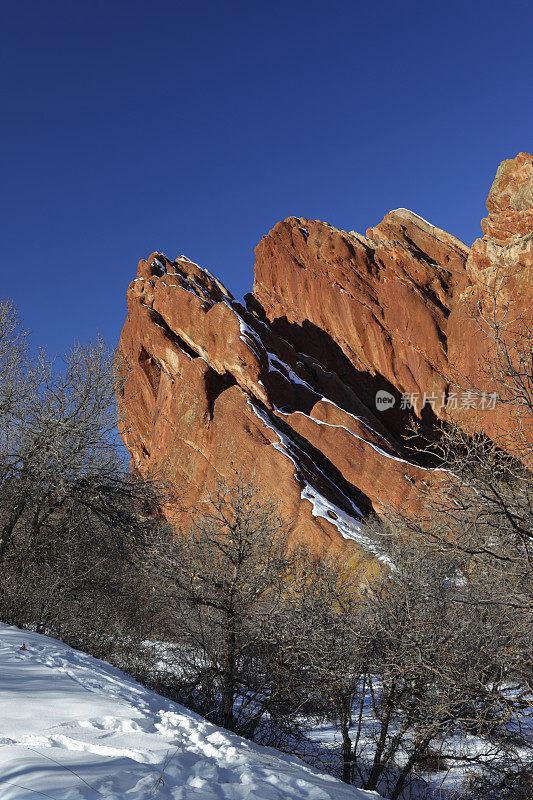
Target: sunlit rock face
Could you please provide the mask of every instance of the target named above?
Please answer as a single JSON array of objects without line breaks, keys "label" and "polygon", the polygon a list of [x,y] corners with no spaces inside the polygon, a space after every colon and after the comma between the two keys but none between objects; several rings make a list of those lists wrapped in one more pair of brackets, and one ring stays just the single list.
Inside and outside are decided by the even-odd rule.
[{"label": "sunlit rock face", "polygon": [[[499,166],[487,200],[488,216],[480,222],[484,236],[474,240],[466,263],[468,283],[448,320],[448,361],[456,370],[451,376],[466,386],[469,382],[483,387],[488,394],[497,393],[502,399],[493,409],[491,402],[482,413],[473,409],[466,414],[470,422],[475,421],[491,438],[512,451],[515,439],[533,441],[532,415],[521,413],[520,403],[516,403],[516,391],[512,388],[513,380],[496,380],[508,360],[513,368],[522,373],[518,382],[531,380],[531,361],[528,356],[532,343],[531,333],[533,326],[533,155],[521,153],[516,158],[503,161]],[[498,328],[498,347],[494,342],[494,331]],[[529,364],[519,363],[523,356]]]},{"label": "sunlit rock face", "polygon": [[504,276],[503,289],[493,303],[532,317],[533,157],[522,154],[500,165],[487,202],[489,215],[482,223],[483,235],[471,248],[408,210],[397,208],[364,235],[338,230],[322,222],[293,217],[277,224],[257,245],[253,291],[241,305],[211,273],[182,256],[173,261],[158,252],[139,262],[137,277],[128,288],[128,316],[119,342],[130,373],[120,399],[123,438],[140,473],[162,468],[178,489],[184,507],[191,506],[218,477],[232,479],[237,474],[254,475],[267,494],[278,499],[281,513],[290,521],[293,540],[304,540],[317,549],[351,549],[354,557],[372,561],[381,551],[365,532],[364,515],[391,505],[416,509],[419,488],[439,476],[407,446],[403,436],[413,415],[429,433],[437,420],[452,416],[477,421],[491,436],[514,425],[508,407],[477,397],[463,402],[464,389],[472,379],[489,395],[494,389],[484,367],[489,350],[479,315],[488,311],[495,279]]}]

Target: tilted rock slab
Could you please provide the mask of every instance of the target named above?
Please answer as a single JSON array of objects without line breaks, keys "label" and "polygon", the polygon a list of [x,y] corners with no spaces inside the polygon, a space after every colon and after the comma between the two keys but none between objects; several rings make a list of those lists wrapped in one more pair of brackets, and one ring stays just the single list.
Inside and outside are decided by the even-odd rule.
[{"label": "tilted rock slab", "polygon": [[[533,156],[522,154],[501,164],[486,204],[490,215],[482,224],[484,235],[471,248],[406,209],[394,210],[365,235],[338,230],[322,222],[292,217],[276,225],[256,248],[254,288],[242,306],[212,274],[183,256],[171,261],[159,252],[139,262],[137,277],[128,288],[128,315],[119,344],[128,367],[128,380],[120,399],[122,437],[131,454],[133,466],[143,474],[162,469],[179,491],[185,509],[195,503],[219,476],[231,480],[238,474],[255,475],[267,494],[279,500],[280,512],[290,520],[293,537],[319,549],[351,549],[355,559],[382,558],[380,546],[365,532],[364,515],[390,506],[416,508],[421,489],[439,475],[404,445],[402,437],[414,413],[429,432],[437,419],[457,416],[457,393],[471,379],[488,391],[494,388],[482,369],[489,350],[476,316],[488,309],[487,289],[505,273],[504,301],[523,316],[532,319]],[[479,414],[479,422],[491,436],[514,425],[507,405]],[[378,391],[395,398],[392,407],[375,406]],[[407,408],[401,395],[411,396],[414,408]]]}]

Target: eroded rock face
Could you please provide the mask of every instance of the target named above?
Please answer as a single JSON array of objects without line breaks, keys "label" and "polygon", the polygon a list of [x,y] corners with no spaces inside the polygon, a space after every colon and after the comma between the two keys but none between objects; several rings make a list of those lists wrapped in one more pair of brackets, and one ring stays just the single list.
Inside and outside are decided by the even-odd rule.
[{"label": "eroded rock face", "polygon": [[[487,394],[498,393],[502,400],[493,410],[490,406],[479,415],[478,423],[490,437],[511,448],[514,437],[525,435],[528,441],[533,441],[532,415],[523,415],[515,402],[509,403],[513,390],[508,391],[493,376],[502,360],[502,347],[507,349],[506,357],[517,367],[518,354],[514,342],[519,341],[519,350],[526,353],[531,344],[533,309],[533,156],[521,152],[516,158],[503,161],[498,169],[487,200],[488,217],[480,221],[484,236],[475,240],[469,253],[466,266],[469,281],[459,301],[453,308],[448,323],[448,359],[461,375],[463,385],[469,382],[484,388]],[[500,348],[496,348],[493,340],[495,325],[501,326],[499,330]],[[467,414],[471,421],[477,415],[472,411]],[[458,416],[452,409],[449,415]],[[517,368],[523,372],[524,365]]]},{"label": "eroded rock face", "polygon": [[328,364],[330,345],[338,345],[339,352],[333,366],[345,381],[359,390],[363,381],[365,402],[372,404],[376,388],[418,395],[417,410],[421,407],[424,393],[444,393],[448,384],[446,348],[447,319],[454,304],[467,283],[466,262],[469,249],[457,239],[434,227],[411,212],[400,209],[389,213],[379,225],[367,231],[367,237],[336,230],[322,223],[292,218],[277,225],[257,246],[254,293],[274,327],[297,339],[301,347],[312,338],[313,355]]},{"label": "eroded rock face", "polygon": [[[128,313],[120,345],[131,371],[121,403],[123,438],[139,471],[163,468],[181,492],[184,507],[190,506],[219,475],[231,479],[238,471],[254,474],[291,522],[294,536],[319,548],[352,548],[355,557],[379,556],[379,546],[365,534],[364,515],[388,505],[409,506],[415,513],[420,485],[439,478],[435,471],[421,464],[401,442],[410,414],[416,413],[429,431],[437,418],[455,414],[451,400],[460,388],[458,373],[478,379],[487,350],[472,308],[482,309],[487,296],[488,277],[511,271],[505,290],[521,313],[532,314],[532,201],[533,157],[522,154],[500,166],[487,203],[489,217],[482,222],[484,235],[469,249],[462,242],[403,208],[391,212],[365,236],[338,230],[322,222],[292,217],[277,224],[256,248],[254,291],[242,306],[215,277],[183,256],[172,262],[158,252],[139,263],[137,277],[128,288]],[[509,422],[508,410],[500,407],[480,420],[490,434]],[[386,392],[395,399],[394,406],[376,406],[376,392]],[[415,408],[410,412],[400,396],[409,395]]]}]

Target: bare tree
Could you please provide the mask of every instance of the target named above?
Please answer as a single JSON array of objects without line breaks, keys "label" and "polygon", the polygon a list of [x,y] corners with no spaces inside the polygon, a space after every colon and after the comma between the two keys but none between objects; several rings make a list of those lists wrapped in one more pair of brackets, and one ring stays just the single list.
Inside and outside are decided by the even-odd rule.
[{"label": "bare tree", "polygon": [[10,413],[19,412],[30,392],[35,379],[29,364],[29,349],[27,333],[22,327],[16,310],[10,301],[2,301],[0,305],[0,432],[3,449],[0,452],[4,457],[7,417]]},{"label": "bare tree", "polygon": [[354,710],[364,688],[368,666],[367,652],[361,635],[360,618],[361,577],[342,558],[303,551],[299,551],[295,568],[293,590],[286,609],[285,624],[294,648],[291,668],[293,673],[294,689],[302,694],[302,706],[310,720],[318,718],[332,723],[339,731],[342,741],[342,779],[347,783],[352,783],[362,725],[361,715],[354,717]]},{"label": "bare tree", "polygon": [[52,362],[40,352],[33,352],[12,304],[0,304],[0,566],[0,612],[5,621],[56,634],[101,656],[106,652],[103,644],[120,622],[123,639],[125,625],[135,625],[140,613],[134,606],[144,590],[134,572],[135,554],[152,522],[146,511],[158,504],[155,481],[143,480],[129,471],[116,429],[115,393],[122,379],[114,354],[101,342],[72,348],[63,358]]},{"label": "bare tree", "polygon": [[[478,688],[484,692],[483,702],[471,707],[489,741],[496,747],[473,784],[480,797],[511,796],[531,780],[528,764],[533,744],[528,728],[522,723],[533,708],[533,443],[533,325],[530,311],[519,290],[525,267],[518,265],[485,270],[485,281],[474,303],[465,313],[475,322],[486,346],[487,358],[475,381],[456,372],[461,387],[481,397],[491,391],[497,398],[496,410],[507,416],[510,423],[491,442],[477,419],[460,419],[442,425],[439,440],[428,445],[442,469],[434,472],[432,480],[420,491],[422,513],[412,518],[399,509],[390,509],[389,524],[404,541],[419,543],[441,561],[453,563],[461,586],[450,595],[456,608],[458,621],[467,619],[472,638],[483,648],[483,628],[493,631],[491,661],[478,671]],[[487,701],[491,707],[490,721],[499,723],[492,729],[486,727]],[[472,665],[481,663],[467,647]],[[481,630],[470,626],[472,616]],[[504,727],[513,719],[511,732]]]},{"label": "bare tree", "polygon": [[313,718],[329,719],[340,735],[341,775],[346,782],[355,782],[367,789],[376,789],[393,800],[410,793],[413,783],[420,783],[428,765],[448,764],[460,756],[451,743],[470,735],[482,736],[486,744],[476,766],[480,770],[482,761],[494,764],[519,752],[517,737],[520,721],[521,688],[515,679],[516,656],[515,619],[504,606],[490,604],[477,581],[467,581],[462,571],[463,561],[452,552],[443,552],[417,538],[397,520],[391,529],[377,520],[367,521],[387,547],[392,566],[367,580],[351,573],[348,565],[330,558],[303,556],[295,583],[296,601],[287,619],[298,658],[293,661],[297,688],[307,697],[309,725]]},{"label": "bare tree", "polygon": [[388,793],[392,800],[398,799],[411,771],[421,766],[430,754],[443,762],[458,757],[450,743],[455,738],[479,734],[487,743],[486,751],[492,759],[513,741],[516,731],[518,705],[513,683],[516,655],[513,649],[513,621],[502,606],[487,604],[478,584],[465,579],[461,561],[407,537],[397,526],[389,553],[395,568],[388,574],[382,574],[370,586],[361,601],[361,613],[366,617],[369,651],[369,689],[373,716],[376,722],[372,762],[364,788],[378,788],[382,777],[387,777],[390,786]]},{"label": "bare tree", "polygon": [[191,702],[199,695],[211,698],[211,707],[204,712],[228,729],[237,731],[251,738],[265,738],[265,726],[285,714],[290,698],[289,653],[292,644],[286,637],[282,621],[284,604],[290,588],[292,558],[287,549],[287,526],[279,517],[276,504],[264,496],[255,481],[238,476],[233,483],[221,481],[195,509],[190,527],[177,535],[172,530],[156,542],[147,565],[154,580],[153,594],[163,621],[165,636],[178,644],[167,650],[167,658],[177,673],[176,682],[182,697]]},{"label": "bare tree", "polygon": [[435,455],[442,469],[434,473],[434,478],[421,492],[423,515],[411,519],[398,509],[391,509],[391,518],[409,537],[424,541],[445,556],[456,558],[469,585],[474,586],[485,604],[505,609],[513,624],[516,649],[520,654],[516,667],[521,669],[524,690],[533,688],[533,469],[533,324],[530,311],[518,290],[526,275],[524,266],[518,265],[487,269],[475,306],[466,309],[467,315],[474,320],[487,346],[487,357],[478,381],[469,381],[458,373],[463,387],[481,396],[489,390],[497,396],[497,408],[509,417],[508,428],[491,441],[484,432],[479,420],[461,419],[441,425],[440,438],[426,448]]},{"label": "bare tree", "polygon": [[12,306],[4,304],[0,309],[0,563],[22,531],[30,531],[34,544],[38,541],[51,518],[73,504],[89,509],[94,516],[133,528],[135,515],[126,499],[146,499],[146,484],[130,473],[125,462],[125,453],[116,431],[115,393],[118,379],[115,356],[101,340],[85,346],[76,345],[58,363],[48,360],[40,352],[33,358],[27,345],[27,337]]}]

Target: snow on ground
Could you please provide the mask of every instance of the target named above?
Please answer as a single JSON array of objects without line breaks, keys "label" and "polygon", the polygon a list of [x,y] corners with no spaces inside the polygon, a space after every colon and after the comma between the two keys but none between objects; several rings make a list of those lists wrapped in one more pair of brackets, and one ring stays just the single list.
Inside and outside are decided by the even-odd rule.
[{"label": "snow on ground", "polygon": [[[463,794],[462,789],[470,776],[481,773],[481,763],[494,764],[502,755],[501,744],[474,735],[457,733],[448,737],[442,744],[441,759],[432,759],[433,766],[427,764],[417,772],[411,772],[404,795],[412,800],[458,800]],[[359,765],[371,765],[380,728],[374,714],[372,694],[366,690],[361,717],[361,729],[358,737],[357,758]],[[317,723],[310,732],[310,738],[319,748],[321,763],[339,764],[339,755],[342,751],[342,738],[338,730],[329,723]],[[520,728],[525,738],[533,742],[533,714],[526,708],[519,718]],[[524,764],[529,763],[531,750],[525,747],[517,747],[514,754]],[[401,746],[396,759],[396,767],[403,766],[410,754]],[[358,720],[360,709],[356,701],[352,711],[354,723]],[[379,697],[381,689],[379,682],[373,678],[374,690]],[[435,740],[430,748],[435,753],[439,752],[439,743]],[[355,725],[351,732],[351,739],[355,740],[358,734]],[[398,728],[393,728],[391,736],[398,732]]]},{"label": "snow on ground", "polygon": [[37,800],[42,797],[66,800],[232,800],[379,800],[379,795],[346,786],[331,776],[324,775],[294,758],[252,743],[211,724],[195,714],[145,688],[115,668],[48,637],[0,624],[0,799],[5,800]]}]

